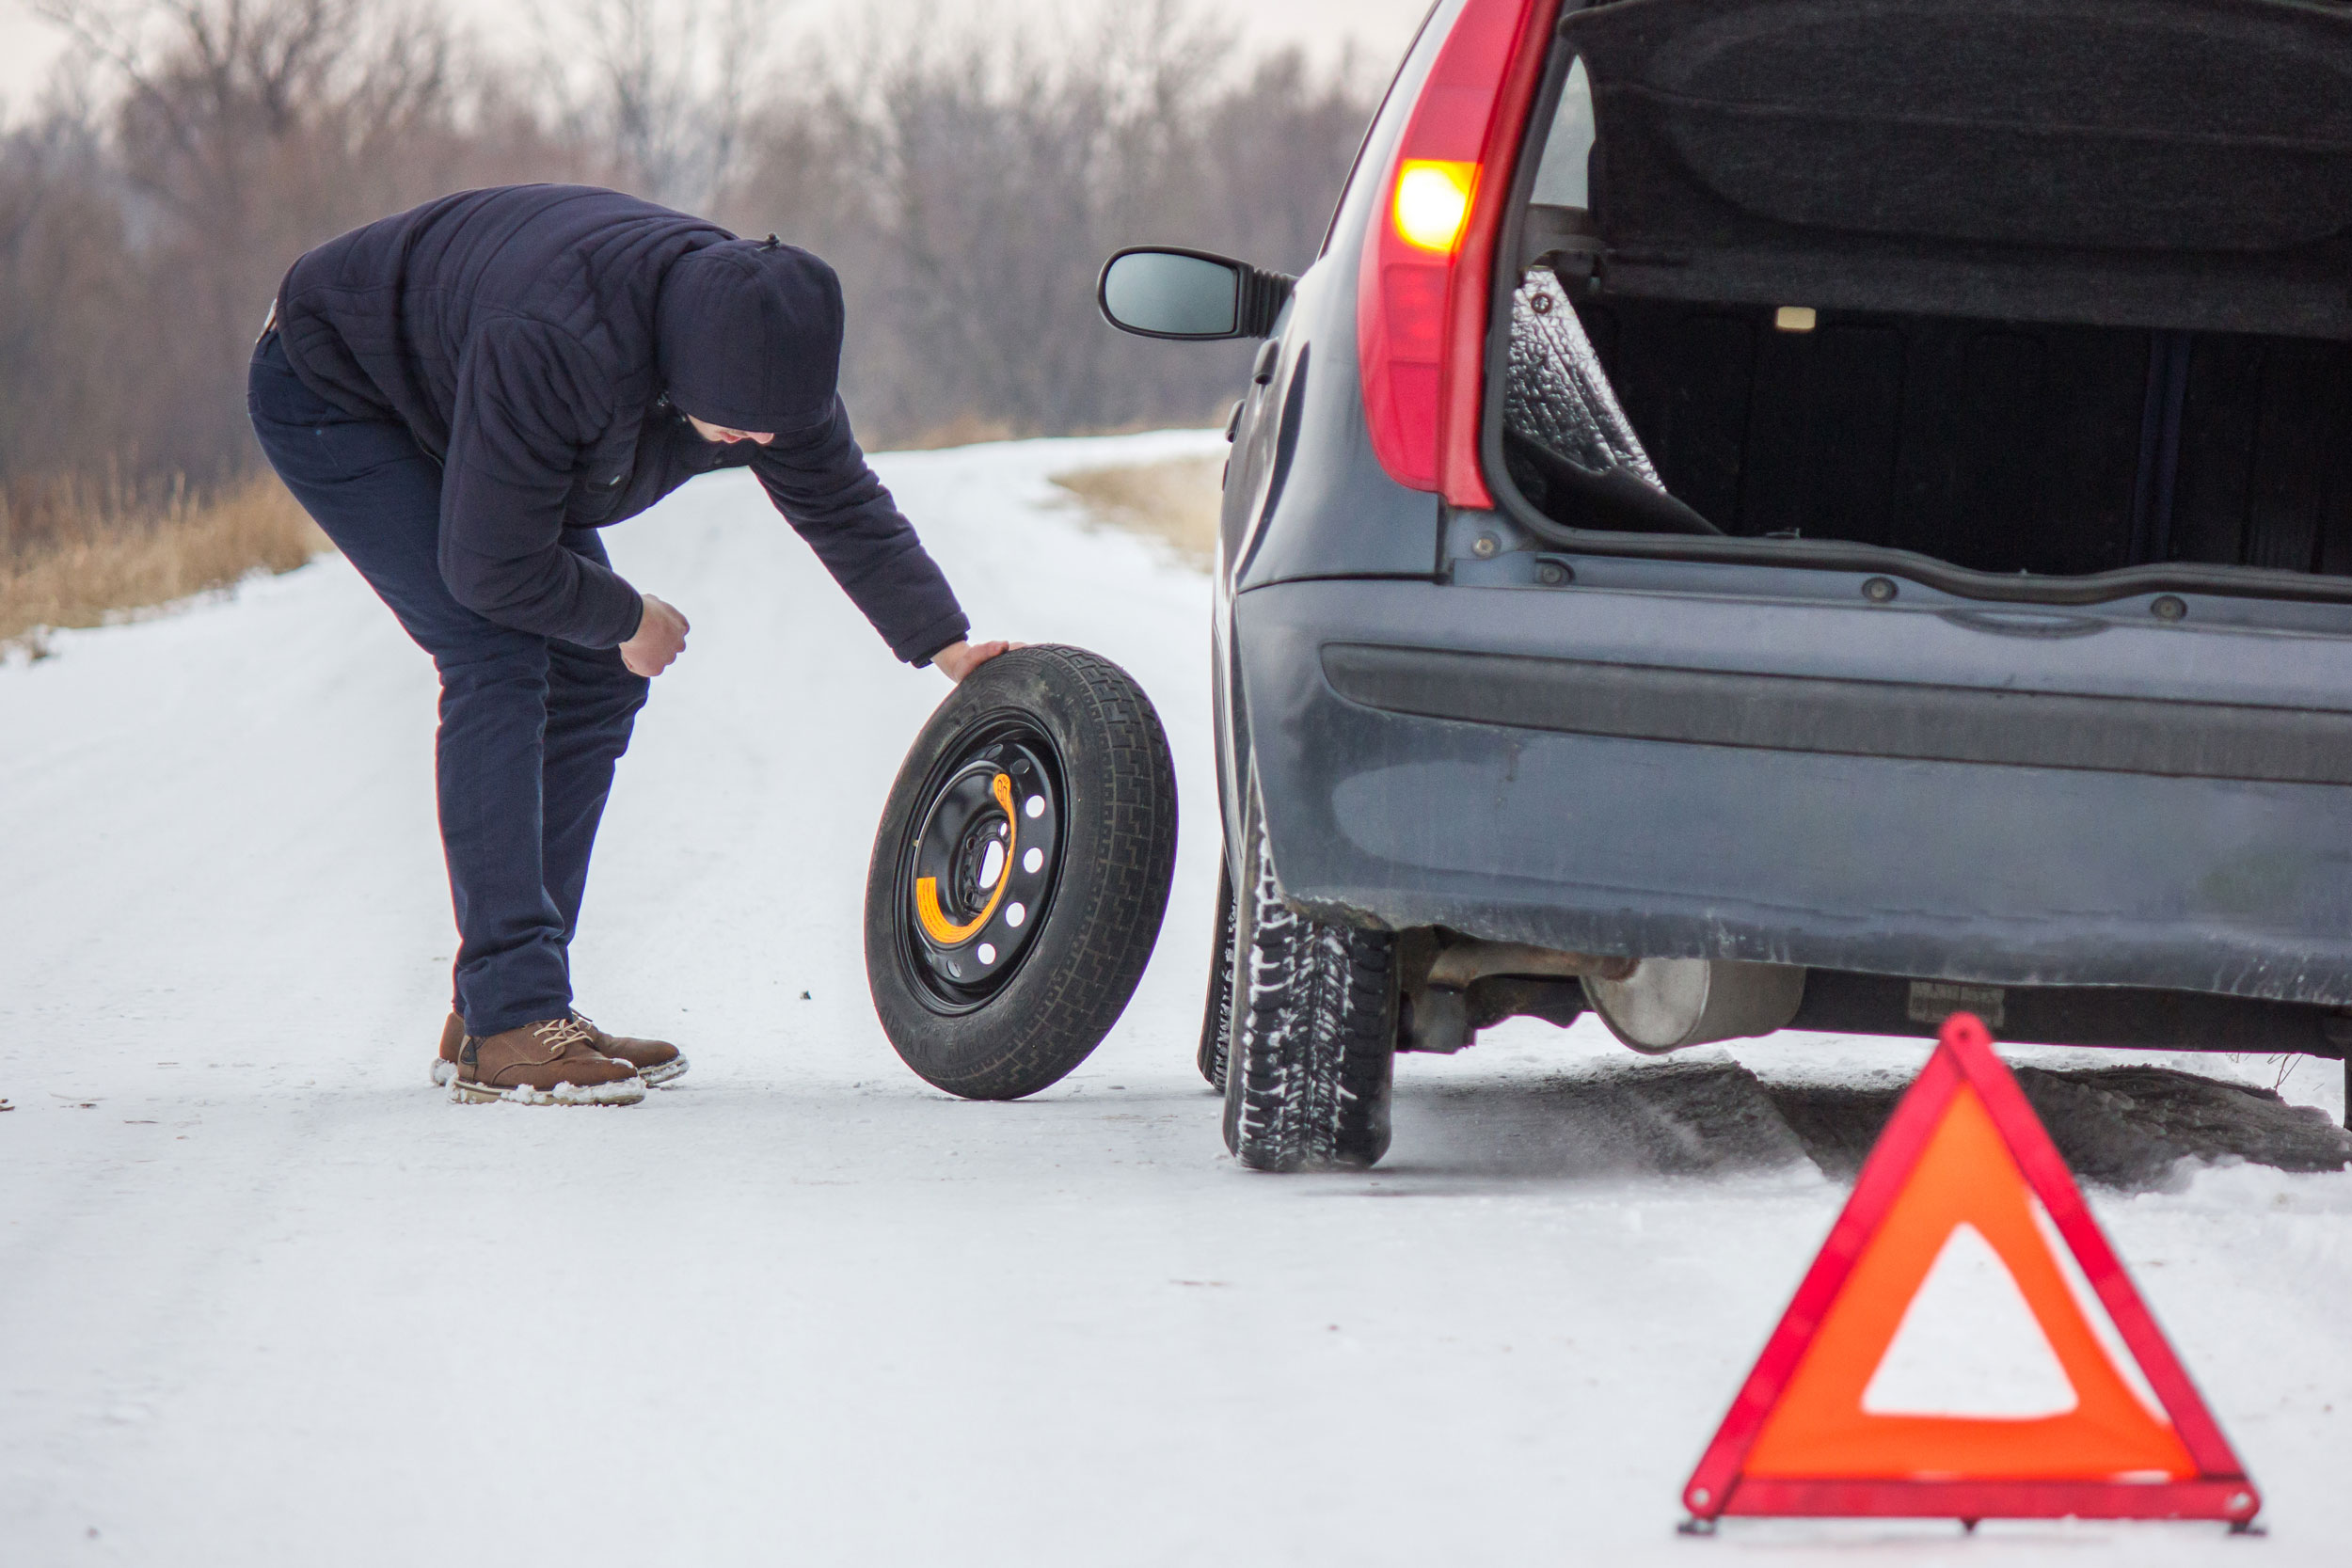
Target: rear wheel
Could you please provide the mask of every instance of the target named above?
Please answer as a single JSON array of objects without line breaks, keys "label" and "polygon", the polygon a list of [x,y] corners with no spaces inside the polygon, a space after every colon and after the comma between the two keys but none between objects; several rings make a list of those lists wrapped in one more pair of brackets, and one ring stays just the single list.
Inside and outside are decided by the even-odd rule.
[{"label": "rear wheel", "polygon": [[1156,941],[1172,877],[1177,800],[1168,747],[1151,702],[1117,665],[1078,649],[1047,646],[1007,652],[976,670],[935,712],[906,758],[886,806],[868,871],[865,929],[868,981],[882,1028],[906,1064],[933,1085],[969,1099],[1008,1100],[1042,1090],[1079,1065],[1104,1038],[1130,999]]},{"label": "rear wheel", "polygon": [[1331,1166],[1367,1167],[1381,1158],[1390,1144],[1391,1086],[1398,1016],[1398,985],[1392,935],[1321,923],[1285,905],[1264,841],[1261,814],[1253,809],[1243,863],[1246,879],[1237,893],[1235,959],[1225,1085],[1224,1133],[1228,1148],[1245,1165],[1277,1173]]}]

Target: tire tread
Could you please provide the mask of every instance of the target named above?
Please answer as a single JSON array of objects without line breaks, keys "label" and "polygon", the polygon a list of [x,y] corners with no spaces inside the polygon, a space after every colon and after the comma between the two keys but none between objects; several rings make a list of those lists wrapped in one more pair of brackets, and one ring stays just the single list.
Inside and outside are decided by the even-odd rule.
[{"label": "tire tread", "polygon": [[1233,1026],[1227,1065],[1227,1133],[1231,1151],[1251,1168],[1280,1172],[1334,1165],[1369,1166],[1388,1148],[1395,1020],[1393,939],[1388,934],[1323,924],[1286,906],[1262,841],[1254,847],[1253,881],[1246,936],[1238,944]]}]

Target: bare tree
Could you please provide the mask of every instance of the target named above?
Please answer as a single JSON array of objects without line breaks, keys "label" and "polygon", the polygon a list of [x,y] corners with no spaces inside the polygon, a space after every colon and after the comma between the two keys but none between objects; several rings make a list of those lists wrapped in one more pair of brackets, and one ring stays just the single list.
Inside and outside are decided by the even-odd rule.
[{"label": "bare tree", "polygon": [[236,466],[246,451],[238,400],[210,390],[227,391],[284,266],[301,248],[390,199],[405,182],[399,150],[412,147],[450,118],[449,39],[431,16],[367,7],[364,0],[149,0],[134,7],[103,0],[40,0],[44,13],[67,27],[107,70],[118,91],[110,117],[110,159],[124,193],[124,243],[154,293],[129,305],[148,330],[127,343],[92,343],[91,351],[135,356],[138,372],[117,416],[146,437],[137,458],[202,472]]},{"label": "bare tree", "polygon": [[1155,201],[1156,170],[1193,136],[1200,99],[1222,60],[1224,46],[1166,0],[1118,8],[1075,48],[1016,33],[976,47],[971,40],[916,40],[845,73],[817,113],[847,128],[848,174],[862,191],[882,270],[866,279],[865,306],[890,323],[896,353],[884,367],[871,348],[857,356],[865,380],[882,383],[885,425],[919,425],[925,410],[972,408],[1018,432],[1119,424],[1136,411],[1128,380],[1111,372],[1120,349],[1090,319],[1091,278],[1111,235],[1135,229]]},{"label": "bare tree", "polygon": [[852,316],[844,383],[864,425],[889,436],[914,436],[974,413],[1011,433],[1064,431],[1210,417],[1247,360],[1229,346],[1141,345],[1110,331],[1093,310],[1094,275],[1113,248],[1154,240],[1223,247],[1263,264],[1298,269],[1311,261],[1372,103],[1350,67],[1322,78],[1291,54],[1237,72],[1229,43],[1176,0],[1131,0],[1075,43],[1029,36],[914,38],[837,57],[826,90],[770,104],[728,215],[739,228],[773,228],[843,263]]},{"label": "bare tree", "polygon": [[1137,343],[1107,329],[1091,304],[1095,270],[1118,245],[1156,240],[1200,245],[1294,271],[1310,261],[1372,103],[1371,85],[1284,55],[1244,63],[1179,0],[1128,0],[1087,33],[905,35],[860,49],[799,40],[791,78],[762,73],[785,0],[582,0],[576,21],[544,27],[540,73],[501,72],[422,0],[37,0],[82,46],[36,116],[0,134],[0,487],[68,473],[213,481],[255,461],[243,413],[242,368],[273,288],[296,255],[335,233],[451,190],[532,179],[599,179],[757,233],[777,230],[835,262],[850,298],[844,387],[868,436],[902,440],[972,416],[1009,432],[1059,432],[1209,417],[1240,376],[1246,349]]},{"label": "bare tree", "polygon": [[113,458],[121,444],[125,378],[92,350],[109,340],[119,302],[129,295],[120,184],[95,129],[74,105],[53,104],[42,118],[0,136],[0,488],[10,493],[0,501],[23,517],[25,487],[39,488],[58,473],[97,469]]},{"label": "bare tree", "polygon": [[564,112],[581,134],[610,152],[614,181],[655,201],[700,212],[715,198],[733,171],[752,109],[753,94],[787,0],[577,0],[571,14],[559,23],[541,11],[543,70]]},{"label": "bare tree", "polygon": [[115,378],[108,409],[121,458],[135,467],[183,471],[207,481],[246,466],[253,459],[238,389],[245,359],[278,277],[303,249],[353,226],[464,185],[578,172],[581,161],[546,135],[536,112],[520,112],[489,74],[460,71],[457,35],[424,0],[37,0],[45,14],[72,33],[105,95],[84,120],[99,140],[110,199],[119,213],[122,263],[134,279],[108,321],[80,342],[93,380]]}]

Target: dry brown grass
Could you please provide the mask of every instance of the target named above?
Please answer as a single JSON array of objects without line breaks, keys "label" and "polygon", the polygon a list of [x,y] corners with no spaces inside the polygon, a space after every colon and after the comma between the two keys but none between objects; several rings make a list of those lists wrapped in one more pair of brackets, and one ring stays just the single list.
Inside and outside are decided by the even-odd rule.
[{"label": "dry brown grass", "polygon": [[1169,545],[1185,562],[1205,571],[1213,567],[1216,550],[1224,458],[1220,456],[1171,460],[1158,463],[1081,470],[1052,476],[1053,483],[1074,494],[1093,522],[1133,531]]},{"label": "dry brown grass", "polygon": [[30,498],[0,497],[0,654],[20,646],[41,657],[46,629],[108,625],[144,610],[230,586],[255,571],[285,572],[332,547],[274,475],[262,474],[200,499],[180,486],[151,497],[103,486],[63,485]]},{"label": "dry brown grass", "polygon": [[908,439],[890,442],[891,450],[911,451],[932,451],[1015,439],[1022,434],[1015,426],[1001,420],[992,420],[971,411],[966,411],[943,423]]}]

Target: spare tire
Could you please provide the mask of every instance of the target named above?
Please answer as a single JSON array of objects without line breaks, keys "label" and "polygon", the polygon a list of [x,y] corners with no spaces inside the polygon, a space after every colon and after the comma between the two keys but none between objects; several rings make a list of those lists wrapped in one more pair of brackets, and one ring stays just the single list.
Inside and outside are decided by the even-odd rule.
[{"label": "spare tire", "polygon": [[1172,879],[1178,804],[1168,745],[1151,701],[1118,665],[1077,648],[1042,645],[1002,654],[970,674],[930,718],[906,758],[888,799],[871,857],[864,917],[868,983],[883,1030],[907,1066],[930,1084],[965,1099],[1008,1101],[1040,1091],[1078,1067],[1108,1033],[1130,999],[1156,942]]}]

